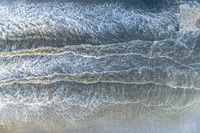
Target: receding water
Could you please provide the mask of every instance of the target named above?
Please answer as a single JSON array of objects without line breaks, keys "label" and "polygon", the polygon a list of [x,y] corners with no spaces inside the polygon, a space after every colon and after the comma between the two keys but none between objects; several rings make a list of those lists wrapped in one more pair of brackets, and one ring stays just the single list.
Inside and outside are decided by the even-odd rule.
[{"label": "receding water", "polygon": [[200,1],[188,0],[123,0],[15,0],[2,0],[0,3],[0,133],[120,133],[192,133],[196,133],[200,132],[200,56],[199,31],[179,31],[179,19],[180,17],[179,6],[183,4],[198,7]]}]

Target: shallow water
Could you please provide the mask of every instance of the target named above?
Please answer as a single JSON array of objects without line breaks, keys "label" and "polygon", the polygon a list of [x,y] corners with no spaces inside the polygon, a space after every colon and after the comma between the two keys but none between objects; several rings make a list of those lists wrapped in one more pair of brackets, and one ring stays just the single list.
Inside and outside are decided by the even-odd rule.
[{"label": "shallow water", "polygon": [[95,132],[98,133],[116,132],[123,133],[153,133],[157,132],[166,133],[170,132],[175,133],[181,132],[186,133],[199,133],[200,110],[199,106],[200,96],[200,54],[199,31],[179,31],[179,6],[183,4],[198,7],[200,1],[160,0],[123,0],[101,0],[97,1],[87,0],[19,0],[15,1],[11,0],[4,0],[0,2],[0,133],[91,133]]}]

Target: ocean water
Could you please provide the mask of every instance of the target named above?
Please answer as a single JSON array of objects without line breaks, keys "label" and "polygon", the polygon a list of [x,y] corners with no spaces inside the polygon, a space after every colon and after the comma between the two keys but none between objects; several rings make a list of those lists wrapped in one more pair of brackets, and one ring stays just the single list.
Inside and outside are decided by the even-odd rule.
[{"label": "ocean water", "polygon": [[180,14],[179,9],[180,5],[185,4],[192,6],[199,7],[200,0],[0,0],[0,133],[170,133],[200,133],[200,36],[199,31],[179,31]]}]

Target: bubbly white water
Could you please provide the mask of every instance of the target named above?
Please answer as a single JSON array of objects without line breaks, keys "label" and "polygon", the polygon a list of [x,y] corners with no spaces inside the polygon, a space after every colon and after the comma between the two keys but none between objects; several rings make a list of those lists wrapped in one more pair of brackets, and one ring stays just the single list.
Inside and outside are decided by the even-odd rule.
[{"label": "bubbly white water", "polygon": [[186,32],[178,30],[179,18],[179,5],[186,3],[194,6],[198,6],[198,1],[168,1],[162,0],[160,3],[153,0],[151,6],[148,1],[133,1],[128,4],[121,1],[96,1],[91,2],[63,0],[43,1],[33,1],[27,0],[13,1],[5,0],[0,2],[0,133],[36,133],[101,132],[130,132],[143,133],[148,132],[152,133],[157,132],[190,132],[198,132],[199,119],[200,69],[199,63],[200,55],[199,32]]},{"label": "bubbly white water", "polygon": [[42,2],[34,3],[25,1],[18,1],[13,3],[8,3],[2,2],[0,5],[1,12],[0,13],[1,21],[0,32],[1,50],[4,51],[43,47],[47,46],[58,47],[75,44],[91,43],[96,44],[104,44],[108,43],[129,41],[133,39],[141,39],[146,38],[152,39],[158,36],[158,37],[164,34],[175,32],[177,28],[178,15],[174,11],[175,9],[153,13],[129,7],[128,10],[119,3],[108,3],[84,5],[72,2]]}]

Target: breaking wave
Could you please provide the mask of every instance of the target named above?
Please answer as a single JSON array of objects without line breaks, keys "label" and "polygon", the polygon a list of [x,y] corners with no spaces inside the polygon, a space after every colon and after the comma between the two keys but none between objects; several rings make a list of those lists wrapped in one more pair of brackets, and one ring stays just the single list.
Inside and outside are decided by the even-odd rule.
[{"label": "breaking wave", "polygon": [[[85,127],[85,123],[97,120],[97,125],[101,119],[106,119],[123,114],[125,119],[131,118],[132,121],[137,121],[138,117],[148,115],[148,118],[152,118],[158,114],[162,116],[176,112],[183,112],[194,105],[200,102],[199,96],[200,86],[200,47],[199,32],[179,31],[179,6],[182,4],[188,4],[192,6],[199,6],[199,1],[173,0],[123,0],[98,0],[100,1],[86,0],[2,0],[0,3],[0,132],[41,132],[56,133],[73,132],[70,128],[83,128],[79,124]],[[127,116],[124,115],[128,112]]]}]

